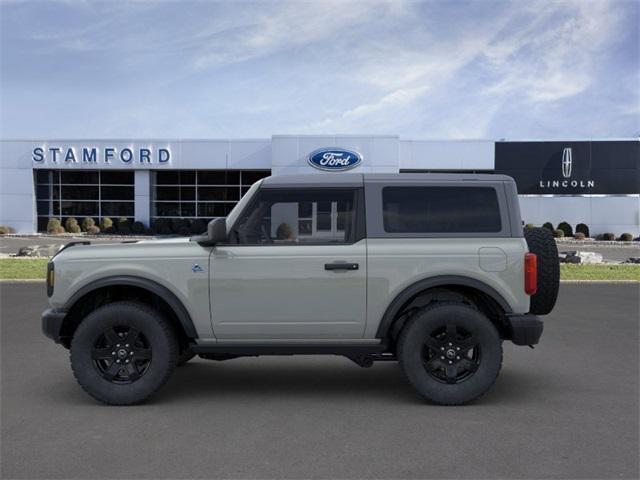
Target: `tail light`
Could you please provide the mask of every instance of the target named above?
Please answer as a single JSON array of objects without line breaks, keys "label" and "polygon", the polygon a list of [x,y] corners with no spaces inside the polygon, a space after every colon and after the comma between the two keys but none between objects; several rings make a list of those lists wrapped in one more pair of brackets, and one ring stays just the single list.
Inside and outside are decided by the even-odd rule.
[{"label": "tail light", "polygon": [[527,295],[534,295],[537,290],[537,256],[532,253],[526,253],[524,261],[524,290]]}]

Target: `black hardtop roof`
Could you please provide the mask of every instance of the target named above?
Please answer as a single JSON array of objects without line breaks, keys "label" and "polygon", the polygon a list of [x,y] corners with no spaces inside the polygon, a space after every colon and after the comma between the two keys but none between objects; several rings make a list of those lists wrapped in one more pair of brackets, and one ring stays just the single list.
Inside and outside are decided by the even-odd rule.
[{"label": "black hardtop roof", "polygon": [[512,178],[506,175],[490,174],[458,173],[319,173],[309,174],[277,175],[264,178],[262,185],[267,187],[284,186],[321,186],[325,185],[338,186],[360,186],[368,182],[376,183],[380,182],[399,183],[420,181],[439,182],[475,181],[494,182],[508,181],[513,182]]}]

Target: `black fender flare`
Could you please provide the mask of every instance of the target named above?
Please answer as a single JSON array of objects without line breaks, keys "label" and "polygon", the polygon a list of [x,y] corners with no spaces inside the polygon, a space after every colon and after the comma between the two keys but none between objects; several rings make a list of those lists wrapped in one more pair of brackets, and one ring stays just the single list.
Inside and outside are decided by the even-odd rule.
[{"label": "black fender flare", "polygon": [[187,310],[177,296],[166,287],[152,280],[141,277],[126,275],[113,276],[105,277],[89,283],[76,291],[65,304],[64,309],[68,311],[84,296],[98,289],[110,286],[129,286],[141,288],[149,291],[157,295],[168,304],[176,316],[188,338],[197,338],[197,334],[191,318]]},{"label": "black fender flare", "polygon": [[492,298],[501,308],[506,315],[513,311],[510,306],[503,296],[492,287],[478,280],[468,277],[451,275],[449,276],[436,276],[420,280],[402,290],[388,306],[379,324],[376,334],[376,338],[382,339],[386,338],[394,320],[402,307],[413,297],[422,291],[436,287],[455,286],[470,287],[482,292]]}]

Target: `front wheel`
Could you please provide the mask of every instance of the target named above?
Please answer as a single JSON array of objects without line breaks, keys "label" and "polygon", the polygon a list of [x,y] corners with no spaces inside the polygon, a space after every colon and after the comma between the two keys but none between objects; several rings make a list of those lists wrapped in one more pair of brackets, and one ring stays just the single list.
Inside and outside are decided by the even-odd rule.
[{"label": "front wheel", "polygon": [[177,342],[171,326],[161,314],[146,304],[135,302],[114,302],[101,307],[90,313],[81,323],[74,334],[70,347],[72,369],[79,384],[89,395],[107,404],[120,405],[128,405],[142,402],[159,389],[168,379],[176,365],[178,350]]},{"label": "front wheel", "polygon": [[487,317],[473,307],[460,303],[445,303],[429,306],[414,314],[403,328],[398,343],[398,358],[408,380],[423,397],[437,404],[450,405],[457,405],[470,402],[488,391],[495,381],[500,370],[502,361],[502,342],[495,327]]}]

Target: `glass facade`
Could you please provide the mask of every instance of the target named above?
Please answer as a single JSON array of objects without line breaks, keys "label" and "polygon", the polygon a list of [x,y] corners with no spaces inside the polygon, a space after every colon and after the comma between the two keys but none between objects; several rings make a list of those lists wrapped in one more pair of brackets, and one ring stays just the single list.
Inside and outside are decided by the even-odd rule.
[{"label": "glass facade", "polygon": [[216,217],[226,216],[254,182],[271,174],[270,170],[219,170],[215,171],[195,170],[174,170],[172,171],[152,171],[151,220],[159,218],[193,218],[210,219]]},{"label": "glass facade", "polygon": [[135,201],[134,186],[134,171],[98,171],[34,170],[37,207],[38,231],[46,231],[48,219],[53,217],[61,218],[63,223],[66,218],[71,217],[77,218],[79,222],[85,217],[91,217],[98,222],[104,217],[116,219],[125,217],[133,222]]}]

